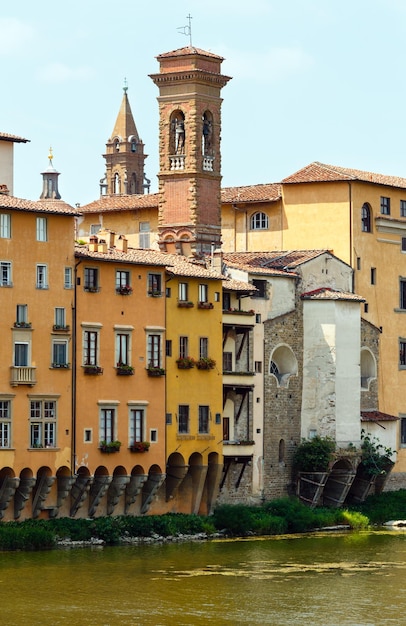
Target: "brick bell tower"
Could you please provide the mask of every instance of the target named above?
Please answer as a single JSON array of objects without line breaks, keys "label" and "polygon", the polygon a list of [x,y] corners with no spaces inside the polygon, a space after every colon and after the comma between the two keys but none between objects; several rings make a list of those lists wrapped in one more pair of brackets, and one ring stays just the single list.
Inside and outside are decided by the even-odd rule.
[{"label": "brick bell tower", "polygon": [[106,144],[106,152],[104,156],[106,164],[106,176],[100,183],[100,190],[102,195],[143,194],[148,184],[144,184],[144,162],[147,155],[144,155],[144,145],[138,134],[127,94],[127,85],[123,87],[124,92],[120,108],[112,134]]},{"label": "brick bell tower", "polygon": [[159,55],[160,72],[150,76],[159,89],[159,150],[160,158],[159,175],[159,244],[161,250],[186,255],[202,256],[211,252],[213,244],[216,249],[221,246],[221,231],[220,193],[221,185],[221,155],[220,151],[222,87],[231,79],[221,74],[221,64],[224,58],[191,46]]}]

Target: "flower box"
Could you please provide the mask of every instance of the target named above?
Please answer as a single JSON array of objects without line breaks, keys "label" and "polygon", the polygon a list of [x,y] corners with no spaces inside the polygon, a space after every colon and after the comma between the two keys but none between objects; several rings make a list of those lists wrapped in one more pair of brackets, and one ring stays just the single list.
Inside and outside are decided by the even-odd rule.
[{"label": "flower box", "polygon": [[207,302],[198,302],[198,308],[201,309],[213,309],[214,307],[215,306],[211,303]]},{"label": "flower box", "polygon": [[139,453],[148,452],[150,446],[150,442],[134,442],[130,447],[131,452]]},{"label": "flower box", "polygon": [[194,307],[194,303],[190,301],[180,301],[178,300],[177,306],[180,308],[192,308]]},{"label": "flower box", "polygon": [[226,309],[222,311],[225,313],[236,315],[251,316],[255,315],[255,311],[252,309],[247,311],[245,310],[236,309],[230,308],[232,309]]},{"label": "flower box", "polygon": [[116,372],[117,376],[127,376],[134,375],[134,369],[132,366],[126,365],[117,365]]},{"label": "flower box", "polygon": [[209,370],[214,368],[216,364],[216,360],[206,357],[208,358],[203,358],[199,359],[196,363],[197,368],[201,370]]},{"label": "flower box", "polygon": [[29,322],[15,322],[14,325],[15,328],[31,328],[31,323]]},{"label": "flower box", "polygon": [[53,331],[64,331],[66,332],[70,330],[70,326],[68,325],[63,326],[61,325],[53,325]]},{"label": "flower box", "polygon": [[148,367],[147,370],[148,376],[153,377],[160,377],[165,375],[165,371],[163,368],[157,367]]},{"label": "flower box", "polygon": [[95,375],[102,374],[104,369],[98,366],[88,365],[86,366],[84,366],[84,373],[88,375]]},{"label": "flower box", "polygon": [[184,358],[180,358],[176,361],[178,369],[190,369],[194,367],[196,363],[195,359],[191,357],[182,357]]},{"label": "flower box", "polygon": [[133,290],[131,286],[127,285],[123,286],[116,288],[116,293],[120,295],[129,295],[131,294]]},{"label": "flower box", "polygon": [[69,368],[69,364],[67,363],[63,364],[59,363],[52,363],[52,368],[55,369],[67,369]]},{"label": "flower box", "polygon": [[99,287],[95,286],[85,286],[84,289],[85,292],[94,293],[100,292],[99,291]]},{"label": "flower box", "polygon": [[107,441],[101,441],[99,445],[100,452],[107,453],[119,452],[121,446],[121,442],[119,441],[105,442]]},{"label": "flower box", "polygon": [[162,292],[160,291],[149,291],[148,294],[149,296],[154,297],[160,297],[162,296]]}]

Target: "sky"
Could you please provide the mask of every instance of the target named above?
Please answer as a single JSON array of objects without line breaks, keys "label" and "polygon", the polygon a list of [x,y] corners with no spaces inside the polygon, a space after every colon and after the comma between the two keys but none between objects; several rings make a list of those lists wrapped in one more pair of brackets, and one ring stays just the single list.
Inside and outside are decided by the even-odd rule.
[{"label": "sky", "polygon": [[125,78],[132,111],[146,153],[145,172],[151,183],[151,192],[157,191],[158,155],[158,90],[148,75],[158,72],[157,55],[189,45],[189,37],[181,32],[191,14],[192,45],[225,57],[221,72],[233,78],[222,90],[222,187],[278,182],[313,161],[406,177],[405,125],[406,107],[406,0],[178,0],[174,3],[163,0],[143,2],[136,0],[71,0],[67,2],[20,0],[0,8],[0,131],[28,138],[31,143],[15,145],[14,196],[37,200],[42,190],[41,172],[48,168],[48,150],[52,146],[54,167],[60,172],[59,189],[65,202],[84,205],[100,197],[99,182],[106,170],[102,154],[113,129],[122,98]]}]

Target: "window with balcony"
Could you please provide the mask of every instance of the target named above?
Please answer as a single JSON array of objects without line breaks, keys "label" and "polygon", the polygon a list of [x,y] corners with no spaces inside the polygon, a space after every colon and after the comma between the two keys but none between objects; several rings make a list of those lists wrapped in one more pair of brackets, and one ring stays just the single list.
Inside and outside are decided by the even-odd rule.
[{"label": "window with balcony", "polygon": [[209,357],[208,350],[208,338],[206,337],[200,337],[199,340],[199,359],[204,359]]},{"label": "window with balcony", "polygon": [[47,240],[47,218],[43,217],[37,217],[36,220],[36,237],[37,241],[44,242],[48,241]]},{"label": "window with balcony", "polygon": [[47,267],[47,265],[43,264],[37,264],[36,269],[36,288],[39,289],[48,289]]},{"label": "window with balcony", "polygon": [[68,368],[68,344],[67,340],[53,340],[52,345],[52,368]]},{"label": "window with balcony", "polygon": [[153,296],[162,296],[162,274],[150,273],[148,275],[148,295]]},{"label": "window with balcony", "polygon": [[99,332],[96,330],[83,330],[83,366],[97,366],[98,364],[99,337]]},{"label": "window with balcony", "polygon": [[199,434],[207,434],[209,431],[209,406],[205,405],[200,405],[198,411],[198,430]]},{"label": "window with balcony", "polygon": [[14,367],[28,367],[29,363],[29,342],[14,342]]},{"label": "window with balcony", "polygon": [[0,399],[0,448],[11,448],[11,401],[8,399]]},{"label": "window with balcony", "polygon": [[6,214],[2,213],[0,215],[0,238],[11,238],[11,218],[10,214]]},{"label": "window with balcony", "polygon": [[40,399],[31,399],[30,404],[30,448],[54,448],[56,444],[57,406],[56,400]]},{"label": "window with balcony", "polygon": [[11,287],[12,285],[12,272],[11,274],[12,267],[11,262],[7,261],[0,261],[0,286],[5,287]]},{"label": "window with balcony", "polygon": [[65,267],[64,270],[64,289],[72,289],[73,287],[73,271],[72,267]]},{"label": "window with balcony", "polygon": [[132,291],[130,280],[130,272],[128,271],[116,270],[115,284],[116,292],[122,295],[131,295]]},{"label": "window with balcony", "polygon": [[187,434],[189,431],[189,405],[179,405],[178,410],[178,434]]},{"label": "window with balcony", "polygon": [[95,292],[99,291],[99,274],[97,268],[85,267],[84,272],[84,290],[88,292]]}]

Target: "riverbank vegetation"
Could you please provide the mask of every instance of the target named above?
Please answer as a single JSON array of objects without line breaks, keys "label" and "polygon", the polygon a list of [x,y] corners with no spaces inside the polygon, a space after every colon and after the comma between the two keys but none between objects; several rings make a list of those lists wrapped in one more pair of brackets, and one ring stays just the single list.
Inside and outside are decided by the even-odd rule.
[{"label": "riverbank vegetation", "polygon": [[132,537],[142,540],[160,541],[169,537],[196,538],[210,537],[219,533],[223,536],[236,537],[258,535],[272,535],[307,532],[320,528],[343,526],[357,530],[396,519],[406,519],[406,490],[402,490],[369,497],[364,503],[347,509],[319,508],[312,509],[303,504],[296,498],[283,498],[265,503],[261,506],[231,505],[223,505],[216,508],[213,515],[209,517],[181,514],[169,514],[158,516],[121,516],[86,519],[57,518],[50,520],[28,520],[21,522],[0,522],[0,550],[34,550],[52,548],[63,542],[98,542],[108,545],[116,545],[131,541]]}]

